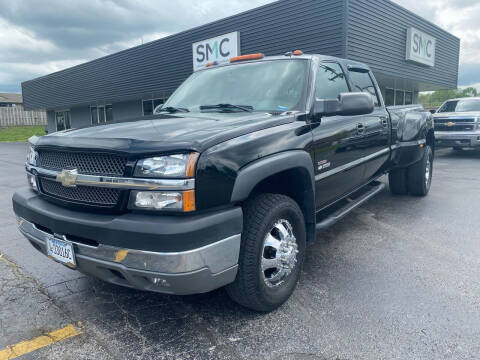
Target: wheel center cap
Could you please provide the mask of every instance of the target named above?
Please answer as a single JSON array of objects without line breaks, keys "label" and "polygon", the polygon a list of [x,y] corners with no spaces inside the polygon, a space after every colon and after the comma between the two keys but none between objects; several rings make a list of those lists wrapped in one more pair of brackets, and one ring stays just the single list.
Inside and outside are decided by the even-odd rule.
[{"label": "wheel center cap", "polygon": [[264,241],[263,255],[261,261],[261,273],[267,286],[272,287],[281,285],[296,266],[297,260],[298,247],[292,227],[288,220],[282,219],[273,225],[271,229],[267,234]]}]

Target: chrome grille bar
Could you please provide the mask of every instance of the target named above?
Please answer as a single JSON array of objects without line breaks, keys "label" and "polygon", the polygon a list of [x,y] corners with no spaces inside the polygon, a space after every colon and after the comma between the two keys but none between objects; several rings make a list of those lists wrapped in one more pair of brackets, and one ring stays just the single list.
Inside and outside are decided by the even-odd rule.
[{"label": "chrome grille bar", "polygon": [[[104,187],[117,189],[134,190],[190,190],[195,188],[195,179],[156,179],[134,178],[118,177],[77,174],[76,178],[72,184],[74,186],[79,185],[83,186]],[[61,181],[57,180],[57,176],[62,172],[50,170],[26,164],[26,170],[33,174],[48,178],[57,182],[61,183]]]}]

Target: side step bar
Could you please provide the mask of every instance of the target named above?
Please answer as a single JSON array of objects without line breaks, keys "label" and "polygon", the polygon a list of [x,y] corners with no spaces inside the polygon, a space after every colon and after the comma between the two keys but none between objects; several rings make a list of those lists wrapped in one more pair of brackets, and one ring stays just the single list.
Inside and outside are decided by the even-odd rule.
[{"label": "side step bar", "polygon": [[344,217],[350,212],[364,203],[383,190],[387,186],[383,183],[375,181],[368,185],[371,189],[359,196],[359,197],[352,200],[348,200],[351,201],[343,207],[337,210],[328,216],[316,225],[316,230],[319,231],[323,230],[329,227]]}]

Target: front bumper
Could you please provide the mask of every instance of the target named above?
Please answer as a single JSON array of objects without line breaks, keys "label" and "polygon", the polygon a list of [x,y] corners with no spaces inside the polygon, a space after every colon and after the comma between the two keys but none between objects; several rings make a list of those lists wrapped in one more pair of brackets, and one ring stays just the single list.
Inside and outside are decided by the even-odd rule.
[{"label": "front bumper", "polygon": [[454,132],[436,131],[435,134],[436,141],[436,145],[440,147],[480,147],[480,129],[479,131],[469,132]]},{"label": "front bumper", "polygon": [[[18,218],[19,229],[37,250],[46,255],[46,238],[54,236],[59,236],[73,244],[78,270],[111,283],[143,290],[182,295],[207,292],[233,282],[237,274],[242,222],[242,213],[240,208],[233,208],[206,215],[198,215],[191,217],[171,217],[151,215],[129,214],[117,215],[93,214],[69,210],[47,202],[28,188],[15,193],[13,200],[15,212]],[[172,240],[182,243],[182,236],[185,243],[172,246]],[[185,226],[188,218],[193,222]],[[203,238],[191,241],[195,236]]]}]

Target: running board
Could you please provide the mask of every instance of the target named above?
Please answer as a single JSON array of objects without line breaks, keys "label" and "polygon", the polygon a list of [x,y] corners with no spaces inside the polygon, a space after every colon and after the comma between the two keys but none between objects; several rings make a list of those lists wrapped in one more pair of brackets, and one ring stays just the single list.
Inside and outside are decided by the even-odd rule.
[{"label": "running board", "polygon": [[357,198],[352,200],[348,198],[349,203],[329,215],[324,219],[320,222],[316,224],[316,230],[319,231],[323,230],[329,227],[344,217],[353,210],[361,205],[383,190],[387,186],[383,183],[375,181],[368,185],[371,189],[361,195]]}]

